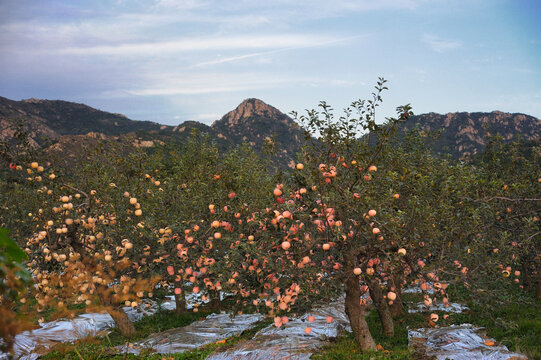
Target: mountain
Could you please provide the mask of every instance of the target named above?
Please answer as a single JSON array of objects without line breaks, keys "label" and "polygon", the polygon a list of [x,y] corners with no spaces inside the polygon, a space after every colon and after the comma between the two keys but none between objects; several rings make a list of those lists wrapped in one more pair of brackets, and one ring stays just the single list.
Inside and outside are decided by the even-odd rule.
[{"label": "mountain", "polygon": [[482,112],[460,112],[444,114],[430,113],[413,116],[400,126],[399,131],[403,136],[405,131],[417,128],[425,135],[437,131],[441,132],[429,144],[436,154],[450,154],[456,158],[466,158],[481,152],[485,147],[489,135],[498,135],[502,137],[504,142],[509,142],[519,135],[526,141],[540,142],[541,132],[541,120],[528,115],[517,113],[506,113],[498,111],[488,113]]},{"label": "mountain", "polygon": [[193,130],[208,134],[222,150],[230,146],[230,142],[219,138],[214,130],[207,125],[193,121],[187,121],[177,126],[169,126],[147,121],[138,121],[129,119],[123,115],[98,110],[83,104],[56,100],[45,100],[33,99],[14,101],[0,96],[0,139],[13,139],[17,124],[21,124],[29,136],[30,143],[36,147],[46,146],[49,152],[56,154],[62,153],[68,158],[80,158],[84,147],[93,147],[100,143],[122,143],[124,148],[153,148],[157,143],[172,142],[180,144],[186,142]]},{"label": "mountain", "polygon": [[263,151],[265,144],[273,143],[275,148],[275,157],[283,167],[292,162],[300,148],[302,132],[293,120],[275,108],[257,99],[246,99],[235,109],[216,121],[210,126],[194,121],[186,121],[176,126],[168,126],[148,121],[133,121],[123,115],[104,112],[82,104],[56,100],[43,100],[33,99],[14,101],[0,96],[0,140],[13,138],[15,131],[14,121],[21,123],[28,133],[32,145],[37,147],[46,146],[48,151],[68,159],[80,159],[84,154],[83,148],[93,147],[100,143],[110,143],[121,144],[124,149],[140,147],[152,149],[157,143],[172,142],[178,144],[185,143],[193,131],[208,135],[221,151],[244,142],[249,144],[258,152]]},{"label": "mountain", "polygon": [[282,164],[293,164],[297,154],[300,150],[304,136],[303,130],[288,116],[271,106],[258,99],[250,98],[245,100],[235,109],[229,112],[211,125],[211,128],[217,132],[219,137],[222,137],[231,141],[235,144],[239,144],[245,142],[252,146],[256,151],[260,152],[264,150],[265,146],[273,146],[276,150],[276,156]]},{"label": "mountain", "polygon": [[[176,126],[168,126],[148,121],[133,121],[123,115],[104,112],[85,105],[71,102],[32,99],[15,101],[0,97],[0,139],[12,139],[15,131],[11,120],[20,121],[28,132],[34,146],[48,146],[48,151],[69,158],[80,158],[84,148],[95,146],[100,143],[122,144],[125,149],[134,148],[151,148],[160,143],[169,142],[183,145],[193,131],[206,134],[216,143],[220,151],[245,142],[259,153],[273,147],[276,160],[284,167],[293,164],[296,154],[300,150],[304,137],[303,130],[287,115],[258,99],[252,98],[247,99],[210,126],[194,121],[186,121]],[[501,135],[504,141],[509,141],[519,135],[526,141],[540,142],[541,120],[524,114],[513,114],[496,111],[488,113],[478,112],[474,113],[460,112],[444,114],[429,113],[413,116],[400,125],[399,132],[403,136],[406,131],[417,128],[425,135],[438,131],[440,136],[428,142],[436,154],[450,154],[457,158],[466,158],[484,150],[488,135]]]},{"label": "mountain", "polygon": [[[84,135],[90,132],[97,132],[109,135],[118,135],[130,132],[156,132],[167,129],[169,127],[148,121],[133,121],[123,115],[110,113],[98,110],[83,104],[56,100],[45,100],[31,99],[19,101],[15,101],[0,97],[0,129],[6,129],[9,125],[8,120],[22,120],[32,139],[36,144],[43,144],[46,139],[53,140],[63,135]],[[4,138],[6,134],[0,134]]]}]

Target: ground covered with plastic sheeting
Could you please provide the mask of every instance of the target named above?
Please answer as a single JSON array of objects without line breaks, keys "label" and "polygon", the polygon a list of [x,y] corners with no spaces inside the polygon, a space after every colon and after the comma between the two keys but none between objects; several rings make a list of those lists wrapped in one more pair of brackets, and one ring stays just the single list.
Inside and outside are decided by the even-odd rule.
[{"label": "ground covered with plastic sheeting", "polygon": [[[72,342],[87,337],[92,337],[106,334],[111,328],[115,326],[114,321],[110,315],[106,313],[87,313],[76,316],[74,319],[61,319],[54,321],[42,323],[40,328],[29,331],[25,331],[16,335],[13,349],[15,357],[24,360],[32,360],[49,352],[51,347],[59,343],[65,343]],[[137,308],[124,307],[124,310],[131,321],[135,322],[140,320],[145,316],[152,315],[158,311],[158,306],[156,302],[152,301],[148,301]],[[163,310],[171,310],[175,308],[175,301],[170,299],[159,305]],[[0,360],[8,358],[7,354],[0,353]]]},{"label": "ground covered with plastic sheeting", "polygon": [[[178,322],[174,321],[161,323],[163,316],[170,320],[173,313],[167,312],[162,313],[157,310],[175,310],[174,297],[167,297],[159,304],[149,298],[137,308],[124,307],[129,318],[134,322],[156,313],[154,318],[148,318],[141,323],[158,321],[160,326],[152,326],[149,331],[143,331],[137,341],[121,338],[100,346],[101,351],[113,356],[121,357],[131,353],[143,359],[152,354],[176,354],[203,348],[206,354],[215,351],[206,359],[217,360],[248,360],[279,359],[300,360],[309,359],[315,354],[325,353],[331,347],[342,346],[341,339],[348,339],[349,335],[341,337],[345,332],[350,332],[349,322],[345,312],[343,297],[318,306],[302,316],[281,317],[275,318],[275,323],[268,326],[262,314],[246,314],[233,317],[225,313],[208,315],[204,320],[205,313],[190,318],[191,312],[181,315],[180,318],[190,320]],[[425,325],[419,321],[403,324],[398,354],[418,358],[430,358],[458,360],[473,359],[493,360],[526,359],[524,355],[510,352],[505,346],[496,344],[494,340],[486,338],[482,328],[467,324],[412,330]],[[52,351],[53,346],[60,343],[70,343],[82,338],[103,335],[111,331],[115,324],[107,313],[80,314],[72,319],[62,319],[41,324],[41,328],[31,331],[27,331],[17,335],[14,348],[16,359],[33,360]],[[426,315],[431,312],[461,313],[464,309],[466,315],[473,313],[466,306],[456,303],[450,303],[446,307],[442,302],[428,307],[423,303],[418,303],[407,301],[408,312],[422,312]],[[397,343],[385,343],[385,339],[379,339],[385,349],[394,349]],[[98,359],[92,355],[92,347],[83,357],[77,352],[78,358]],[[191,309],[194,302],[200,300],[195,295],[188,299],[188,305]],[[209,344],[223,343],[227,345],[204,347]],[[0,360],[8,359],[7,355],[0,353]],[[61,352],[57,357],[53,358],[65,358]],[[406,325],[411,327],[406,335]],[[355,346],[350,351],[359,351]],[[332,340],[339,337],[338,342]]]},{"label": "ground covered with plastic sheeting", "polygon": [[207,344],[216,342],[241,333],[246,330],[252,328],[258,321],[262,320],[263,316],[259,314],[245,314],[232,317],[228,314],[223,313],[219,314],[212,314],[202,320],[197,321],[185,327],[177,328],[154,334],[141,341],[127,345],[118,348],[120,352],[138,354],[144,350],[147,352],[154,352],[164,354],[179,353],[195,349]]},{"label": "ground covered with plastic sheeting", "polygon": [[[78,316],[72,320],[59,320],[46,323],[43,323],[41,328],[30,331],[26,331],[19,334],[15,337],[14,350],[15,357],[26,360],[35,359],[49,352],[50,347],[58,343],[68,342],[90,336],[95,336],[106,333],[111,326],[114,326],[114,322],[109,314],[85,314]],[[6,354],[1,354],[0,359],[8,359]]]},{"label": "ground covered with plastic sheeting", "polygon": [[497,345],[493,339],[489,339],[484,336],[484,329],[467,324],[453,326],[430,329],[421,329],[408,331],[409,342],[417,354],[432,357],[443,360],[447,359],[454,360],[469,360],[473,359],[484,360],[510,360],[527,359],[524,355],[510,352],[504,345]]},{"label": "ground covered with plastic sheeting", "polygon": [[[252,360],[281,359],[301,360],[309,358],[315,350],[329,343],[327,339],[337,337],[344,331],[351,331],[344,309],[344,297],[325,306],[315,309],[302,317],[289,319],[287,323],[277,327],[273,324],[261,330],[250,340],[240,343],[236,346],[224,352],[211,355],[206,359],[219,360],[248,359]],[[308,321],[309,316],[315,317],[312,322]],[[310,332],[306,333],[305,328],[310,328]]]}]

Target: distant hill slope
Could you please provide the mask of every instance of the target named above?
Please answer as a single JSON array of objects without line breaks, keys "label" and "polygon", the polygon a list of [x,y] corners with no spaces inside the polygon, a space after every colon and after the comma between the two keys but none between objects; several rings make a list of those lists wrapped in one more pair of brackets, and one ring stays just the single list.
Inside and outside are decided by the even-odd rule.
[{"label": "distant hill slope", "polygon": [[230,142],[219,138],[213,129],[207,125],[193,121],[187,121],[177,126],[169,126],[147,121],[139,121],[128,119],[125,115],[111,113],[98,110],[83,104],[56,100],[42,100],[32,99],[15,101],[0,96],[0,139],[8,139],[14,136],[13,121],[22,123],[30,138],[31,142],[34,146],[42,146],[52,142],[54,144],[48,150],[54,153],[63,153],[70,158],[78,158],[84,146],[90,147],[102,142],[121,142],[128,146],[149,148],[166,141],[171,141],[175,143],[184,143],[188,138],[193,130],[208,134],[217,144],[219,148],[224,149],[231,146]]},{"label": "distant hill slope", "polygon": [[[45,145],[45,139],[52,140],[53,144],[48,150],[54,153],[63,153],[68,157],[77,158],[83,147],[109,141],[121,142],[130,146],[150,148],[161,142],[185,143],[193,130],[207,134],[217,145],[221,151],[244,142],[260,153],[268,142],[275,146],[277,161],[283,166],[291,165],[302,145],[304,137],[303,130],[287,115],[258,99],[252,98],[244,100],[237,108],[229,112],[210,126],[194,121],[186,121],[176,126],[168,126],[148,121],[133,121],[123,115],[104,112],[82,104],[56,100],[40,100],[32,99],[15,101],[0,97],[0,139],[9,139],[13,137],[13,128],[10,120],[18,120],[23,123],[35,146]],[[519,135],[526,141],[540,141],[541,131],[541,120],[524,114],[512,114],[496,111],[488,113],[469,113],[461,112],[445,114],[430,113],[413,116],[399,128],[400,134],[417,127],[423,132],[441,131],[440,137],[431,145],[435,152],[440,154],[449,153],[458,159],[481,152],[484,148],[487,135],[501,135],[506,142]]]},{"label": "distant hill slope", "polygon": [[0,97],[0,125],[4,125],[0,129],[4,128],[7,119],[23,120],[30,132],[32,137],[37,143],[41,143],[44,137],[51,139],[55,139],[62,135],[82,135],[92,132],[99,132],[108,135],[118,135],[130,132],[163,130],[169,127],[148,121],[133,121],[123,115],[104,112],[82,104],[57,100],[43,100],[31,99],[19,101],[15,101]]},{"label": "distant hill slope", "polygon": [[523,140],[538,142],[541,136],[541,120],[528,115],[516,113],[504,113],[497,110],[489,113],[479,112],[472,113],[462,112],[443,114],[430,113],[413,116],[401,125],[400,133],[417,127],[424,132],[442,131],[439,137],[431,146],[436,154],[450,154],[456,158],[463,158],[482,152],[486,145],[488,135],[501,135],[505,143],[511,141],[519,134]]}]

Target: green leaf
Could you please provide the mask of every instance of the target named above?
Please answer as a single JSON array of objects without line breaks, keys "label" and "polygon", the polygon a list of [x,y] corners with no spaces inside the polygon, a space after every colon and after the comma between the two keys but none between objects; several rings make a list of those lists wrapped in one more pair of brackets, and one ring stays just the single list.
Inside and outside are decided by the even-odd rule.
[{"label": "green leaf", "polygon": [[27,259],[27,254],[8,236],[10,231],[4,228],[0,228],[0,249],[4,254],[8,262],[14,261],[19,263]]}]

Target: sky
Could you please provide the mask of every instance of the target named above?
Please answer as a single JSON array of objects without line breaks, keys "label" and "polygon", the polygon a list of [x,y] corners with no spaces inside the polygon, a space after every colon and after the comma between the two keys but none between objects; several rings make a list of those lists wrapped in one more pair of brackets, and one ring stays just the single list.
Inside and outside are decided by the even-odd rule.
[{"label": "sky", "polygon": [[155,121],[163,124],[176,125],[188,119],[210,124],[248,98],[258,98],[286,113],[316,108],[321,100],[333,106],[337,115],[354,100],[370,98],[379,76],[385,78],[388,86],[377,114],[378,123],[393,115],[397,106],[411,104],[414,113],[469,111],[490,111],[519,112],[541,118],[541,0],[253,0],[0,0],[0,96],[16,100],[34,98],[80,102],[105,111],[126,114],[130,119]]}]

